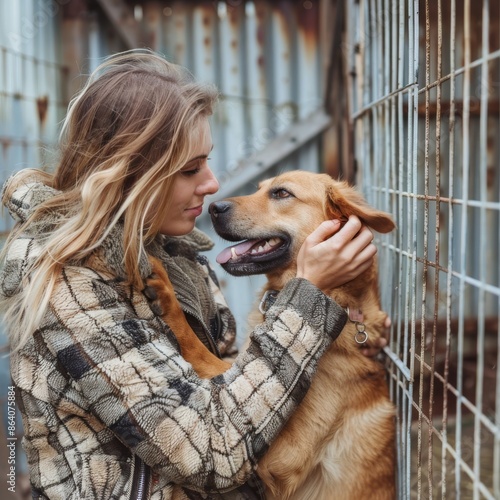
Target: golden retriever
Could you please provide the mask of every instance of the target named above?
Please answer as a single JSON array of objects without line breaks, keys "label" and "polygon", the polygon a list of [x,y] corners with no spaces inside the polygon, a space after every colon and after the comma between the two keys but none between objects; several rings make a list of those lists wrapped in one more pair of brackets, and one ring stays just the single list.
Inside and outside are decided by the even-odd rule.
[{"label": "golden retriever", "polygon": [[[266,454],[259,462],[257,471],[267,487],[267,499],[320,500],[391,500],[395,498],[395,439],[394,408],[389,398],[385,371],[379,362],[362,354],[359,348],[361,341],[372,342],[383,332],[387,315],[380,309],[377,267],[376,263],[354,280],[330,292],[331,297],[352,314],[341,334],[321,359],[309,391]],[[346,183],[334,181],[330,176],[302,171],[292,171],[262,182],[254,195],[231,198],[211,204],[210,211],[215,230],[226,240],[241,242],[223,251],[216,260],[232,275],[266,274],[268,280],[263,291],[279,291],[296,273],[296,256],[307,235],[324,220],[337,218],[343,220],[353,213],[375,231],[387,233],[396,227],[390,216],[369,206],[360,194]],[[179,334],[176,329],[183,330],[177,319],[166,318],[180,342],[182,354],[202,377],[216,376],[230,366],[209,353],[202,343],[193,339],[194,333]],[[168,277],[159,263],[152,262],[157,277],[148,283],[158,291],[160,303],[165,304],[165,296],[175,297],[164,283]],[[255,321],[264,319],[260,311]]]}]

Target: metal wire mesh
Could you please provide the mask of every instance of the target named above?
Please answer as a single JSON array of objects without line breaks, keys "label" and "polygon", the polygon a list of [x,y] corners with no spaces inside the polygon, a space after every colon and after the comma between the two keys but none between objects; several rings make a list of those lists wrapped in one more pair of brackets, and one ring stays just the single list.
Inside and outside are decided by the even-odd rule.
[{"label": "metal wire mesh", "polygon": [[500,211],[499,195],[500,135],[500,22],[498,2],[461,0],[437,1],[350,0],[347,7],[344,47],[358,181],[372,203],[396,215],[398,231],[379,240],[383,306],[390,312],[393,321],[392,336],[388,355],[392,396],[398,407],[399,498],[500,498],[500,356],[498,326],[500,268],[498,262]]}]

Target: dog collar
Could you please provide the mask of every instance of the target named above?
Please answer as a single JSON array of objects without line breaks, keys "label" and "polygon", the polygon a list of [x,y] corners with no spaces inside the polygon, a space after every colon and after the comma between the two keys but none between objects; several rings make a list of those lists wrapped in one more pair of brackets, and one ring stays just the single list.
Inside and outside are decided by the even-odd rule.
[{"label": "dog collar", "polygon": [[368,334],[365,329],[364,320],[364,316],[361,310],[357,308],[353,309],[346,307],[345,310],[347,314],[350,321],[355,324],[356,329],[356,333],[354,337],[356,343],[361,344],[365,344],[368,339]]},{"label": "dog collar", "polygon": [[259,304],[259,310],[261,314],[265,314],[268,310],[275,302],[277,298],[279,291],[275,290],[267,290],[264,294]]},{"label": "dog collar", "polygon": [[345,310],[347,314],[350,321],[356,323],[363,323],[364,319],[364,318],[363,314],[361,310],[357,308],[356,309],[352,309],[346,306]]}]

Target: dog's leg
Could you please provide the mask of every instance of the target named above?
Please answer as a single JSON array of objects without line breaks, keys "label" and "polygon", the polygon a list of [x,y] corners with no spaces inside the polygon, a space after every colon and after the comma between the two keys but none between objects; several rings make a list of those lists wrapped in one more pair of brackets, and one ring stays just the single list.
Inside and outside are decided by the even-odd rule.
[{"label": "dog's leg", "polygon": [[225,372],[231,365],[210,352],[197,336],[192,329],[187,321],[174,292],[173,287],[166,271],[160,261],[153,257],[149,258],[153,273],[151,277],[147,279],[147,286],[153,287],[157,294],[157,301],[161,306],[163,312],[162,318],[172,330],[176,337],[179,343],[182,356],[191,364],[198,375],[202,378],[211,378]]}]

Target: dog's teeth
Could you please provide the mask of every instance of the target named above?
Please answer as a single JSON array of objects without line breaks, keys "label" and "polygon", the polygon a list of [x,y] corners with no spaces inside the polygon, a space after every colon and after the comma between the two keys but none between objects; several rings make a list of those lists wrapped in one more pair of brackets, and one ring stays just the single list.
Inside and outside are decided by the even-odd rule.
[{"label": "dog's teeth", "polygon": [[254,248],[254,249],[251,250],[251,254],[259,253],[258,252],[258,250]]},{"label": "dog's teeth", "polygon": [[231,249],[231,258],[233,259],[237,259],[237,257],[238,257],[234,248],[233,246]]}]

